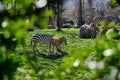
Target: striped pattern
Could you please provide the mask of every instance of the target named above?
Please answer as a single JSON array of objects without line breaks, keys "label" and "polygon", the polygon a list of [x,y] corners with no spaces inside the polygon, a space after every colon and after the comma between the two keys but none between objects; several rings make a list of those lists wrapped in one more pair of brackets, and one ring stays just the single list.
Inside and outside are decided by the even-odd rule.
[{"label": "striped pattern", "polygon": [[93,22],[98,24],[99,26],[100,24],[100,22],[105,19],[103,16],[98,16],[93,18]]},{"label": "striped pattern", "polygon": [[34,43],[33,46],[33,51],[36,47],[37,43],[47,44],[47,45],[51,51],[51,45],[52,37],[55,35],[43,34],[37,34],[39,33],[35,34],[32,36],[31,43],[32,45],[32,41]]},{"label": "striped pattern", "polygon": [[98,24],[99,26],[100,24],[100,22],[105,20],[106,21],[109,23],[111,22],[115,22],[116,25],[119,24],[120,20],[118,16],[111,16],[105,15],[107,16],[98,16],[93,18],[93,22]]}]

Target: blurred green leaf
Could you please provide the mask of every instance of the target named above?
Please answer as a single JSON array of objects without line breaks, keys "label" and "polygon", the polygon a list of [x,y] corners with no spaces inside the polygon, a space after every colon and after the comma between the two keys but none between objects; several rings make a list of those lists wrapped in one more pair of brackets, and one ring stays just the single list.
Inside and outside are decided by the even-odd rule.
[{"label": "blurred green leaf", "polygon": [[47,12],[46,10],[46,15],[50,17],[54,15],[54,14],[53,10],[48,10]]},{"label": "blurred green leaf", "polygon": [[0,63],[5,61],[5,53],[1,53],[0,51]]}]

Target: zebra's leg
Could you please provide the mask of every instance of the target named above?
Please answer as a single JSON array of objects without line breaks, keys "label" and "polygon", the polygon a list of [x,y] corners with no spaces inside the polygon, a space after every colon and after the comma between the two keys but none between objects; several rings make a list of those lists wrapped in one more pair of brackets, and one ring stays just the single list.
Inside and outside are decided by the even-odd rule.
[{"label": "zebra's leg", "polygon": [[46,46],[47,50],[48,48],[48,53],[51,53],[52,52],[51,47],[51,43],[48,43]]},{"label": "zebra's leg", "polygon": [[94,37],[94,35],[95,33],[93,28],[91,28],[91,39],[95,38]]},{"label": "zebra's leg", "polygon": [[92,28],[90,28],[90,34],[92,40],[93,35]]},{"label": "zebra's leg", "polygon": [[52,51],[54,54],[54,46],[53,44]]},{"label": "zebra's leg", "polygon": [[[38,54],[39,54],[39,51],[37,47],[37,43],[34,43],[33,47],[34,53]],[[37,52],[38,53],[36,53],[36,52]]]},{"label": "zebra's leg", "polygon": [[33,51],[35,54],[36,51],[35,50],[36,44],[34,42],[33,47]]},{"label": "zebra's leg", "polygon": [[56,46],[57,51],[60,52],[61,52],[61,47],[60,46]]},{"label": "zebra's leg", "polygon": [[61,50],[61,46],[59,46],[60,51]]},{"label": "zebra's leg", "polygon": [[47,44],[46,47],[46,51],[47,55],[49,52],[48,48],[49,50],[49,44]]},{"label": "zebra's leg", "polygon": [[49,43],[48,46],[49,49],[49,53],[53,52],[51,50],[51,43]]},{"label": "zebra's leg", "polygon": [[92,31],[91,35],[91,39],[95,38],[94,37],[94,32]]},{"label": "zebra's leg", "polygon": [[38,55],[40,53],[37,47],[37,42],[36,45],[36,49]]}]

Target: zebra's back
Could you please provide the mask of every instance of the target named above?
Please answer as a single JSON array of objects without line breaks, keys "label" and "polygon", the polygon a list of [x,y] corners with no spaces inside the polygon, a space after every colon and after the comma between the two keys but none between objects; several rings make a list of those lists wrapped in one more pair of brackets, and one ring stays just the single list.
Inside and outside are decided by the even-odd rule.
[{"label": "zebra's back", "polygon": [[100,22],[106,20],[104,21],[111,22],[115,22],[117,25],[119,22],[120,21],[118,16],[111,16],[107,15],[105,16],[98,16],[93,18],[93,22],[96,23],[100,24]]},{"label": "zebra's back", "polygon": [[32,36],[32,40],[31,41],[36,43],[40,42],[38,43],[42,43],[49,44],[51,42],[52,38],[54,35],[44,34],[37,34],[39,33],[35,34]]}]

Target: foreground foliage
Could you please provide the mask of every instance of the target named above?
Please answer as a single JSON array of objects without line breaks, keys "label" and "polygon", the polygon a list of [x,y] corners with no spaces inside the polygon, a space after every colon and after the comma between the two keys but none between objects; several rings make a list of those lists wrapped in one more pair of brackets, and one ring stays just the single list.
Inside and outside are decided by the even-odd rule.
[{"label": "foreground foliage", "polygon": [[[46,16],[50,16],[54,13],[48,11],[47,13],[44,9],[45,8],[39,9],[35,12],[31,11],[32,5],[34,1],[16,1],[16,3],[14,6],[14,0],[13,1],[13,2],[9,0],[2,0],[2,3],[5,5],[3,11],[0,12],[1,13],[0,26],[0,72],[1,70],[0,79],[3,80],[103,80],[101,79],[108,80],[119,80],[120,78],[120,56],[120,44],[119,40],[112,40],[111,35],[107,35],[110,37],[102,36],[101,37],[94,39],[80,39],[78,36],[78,29],[62,29],[63,31],[62,32],[58,32],[54,29],[46,29],[29,32],[25,31],[31,26],[33,26],[34,22],[34,21],[38,19],[38,17],[42,17],[42,19],[40,19],[41,23],[40,24],[41,28],[43,28],[48,25],[47,24]],[[69,55],[64,55],[64,53],[61,53],[49,55],[44,55],[47,54],[46,50],[45,45],[40,45],[38,46],[40,51],[45,54],[34,54],[30,42],[31,36],[35,33],[39,33],[37,32],[42,33],[53,34],[60,37],[62,36],[66,36],[68,41],[68,45],[61,48]],[[30,10],[31,12],[29,15]],[[23,3],[24,2],[24,4],[20,4]]]}]

